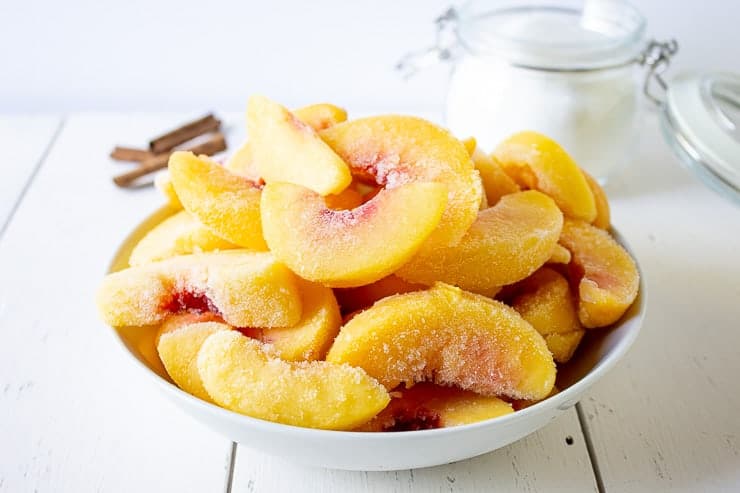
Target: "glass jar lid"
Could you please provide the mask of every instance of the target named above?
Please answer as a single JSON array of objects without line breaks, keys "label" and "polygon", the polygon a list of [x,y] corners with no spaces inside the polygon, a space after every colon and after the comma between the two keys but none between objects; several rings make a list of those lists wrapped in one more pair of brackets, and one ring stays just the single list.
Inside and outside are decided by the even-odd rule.
[{"label": "glass jar lid", "polygon": [[661,113],[661,122],[666,139],[683,164],[691,170],[709,187],[740,205],[740,75],[725,73],[710,73],[706,74],[687,74],[679,75],[667,84],[665,99]]}]

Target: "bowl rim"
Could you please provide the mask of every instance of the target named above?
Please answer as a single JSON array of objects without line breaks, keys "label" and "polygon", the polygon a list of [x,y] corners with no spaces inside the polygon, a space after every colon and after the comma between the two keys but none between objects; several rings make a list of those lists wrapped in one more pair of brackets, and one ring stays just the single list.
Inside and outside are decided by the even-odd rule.
[{"label": "bowl rim", "polygon": [[[585,391],[598,381],[622,359],[634,343],[642,329],[647,303],[645,275],[632,249],[618,230],[612,226],[610,232],[614,238],[634,259],[639,274],[638,295],[631,308],[635,313],[629,320],[636,327],[630,331],[584,376],[563,390],[532,405],[508,414],[468,424],[442,428],[406,431],[385,431],[375,432],[332,430],[303,427],[269,421],[241,414],[200,399],[186,392],[158,374],[137,357],[129,348],[118,330],[111,326],[107,326],[117,342],[128,358],[132,359],[137,367],[155,381],[156,385],[202,411],[217,415],[233,424],[260,428],[264,432],[289,434],[294,438],[344,440],[360,439],[377,441],[416,438],[429,438],[461,433],[486,428],[494,424],[504,426],[508,423],[526,419],[529,415],[538,415],[555,407],[563,411],[576,404]],[[153,218],[166,218],[167,213],[173,214],[178,211],[166,205],[155,211],[137,225],[129,234],[115,253],[106,273],[113,272],[114,265],[134,236],[143,233],[143,226],[151,222]],[[610,327],[596,330],[609,330],[625,321],[621,319]],[[560,409],[565,403],[567,407]]]}]

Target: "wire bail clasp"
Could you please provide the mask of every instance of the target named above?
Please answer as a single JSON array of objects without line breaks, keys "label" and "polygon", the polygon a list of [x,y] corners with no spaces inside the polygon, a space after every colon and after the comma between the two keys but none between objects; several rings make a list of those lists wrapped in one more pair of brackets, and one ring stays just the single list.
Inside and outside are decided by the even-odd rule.
[{"label": "wire bail clasp", "polygon": [[677,52],[679,47],[676,39],[663,42],[659,42],[655,40],[651,40],[645,49],[640,55],[637,60],[639,64],[648,68],[643,85],[643,92],[648,99],[660,107],[663,103],[663,100],[654,94],[651,88],[654,80],[664,93],[668,86],[662,75],[669,67],[671,59]]},{"label": "wire bail clasp", "polygon": [[436,30],[436,37],[434,45],[430,48],[414,52],[409,53],[402,58],[395,66],[395,70],[399,71],[404,79],[407,79],[421,70],[437,63],[450,60],[454,58],[453,49],[456,44],[456,37],[453,26],[457,23],[458,17],[457,11],[451,7],[435,20]]}]

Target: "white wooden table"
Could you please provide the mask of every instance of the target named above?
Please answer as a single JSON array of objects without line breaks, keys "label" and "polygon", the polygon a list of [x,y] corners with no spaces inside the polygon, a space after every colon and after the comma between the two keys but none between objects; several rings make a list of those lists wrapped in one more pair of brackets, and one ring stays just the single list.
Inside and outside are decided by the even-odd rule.
[{"label": "white wooden table", "polygon": [[[106,158],[113,143],[139,145],[150,135],[195,115],[87,115],[0,118],[0,141],[4,150],[0,191],[0,492],[189,491],[277,492],[282,491],[620,491],[739,491],[740,483],[740,210],[703,188],[677,164],[661,140],[654,119],[649,122],[636,160],[609,185],[615,222],[631,242],[644,269],[649,290],[649,308],[642,335],[625,360],[575,408],[540,431],[502,450],[457,464],[420,470],[384,473],[343,472],[300,467],[232,443],[177,411],[130,364],[94,312],[93,294],[119,241],[162,200],[154,190],[119,190],[109,178],[126,167]],[[240,129],[234,124],[232,144],[239,140]]]}]

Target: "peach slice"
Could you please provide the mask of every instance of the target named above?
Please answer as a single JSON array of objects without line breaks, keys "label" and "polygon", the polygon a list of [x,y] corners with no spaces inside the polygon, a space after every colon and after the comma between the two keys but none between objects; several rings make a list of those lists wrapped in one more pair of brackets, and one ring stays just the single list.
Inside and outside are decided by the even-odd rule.
[{"label": "peach slice", "polygon": [[356,189],[349,187],[338,194],[331,194],[324,197],[327,207],[336,210],[348,210],[353,209],[361,205],[364,201],[363,197]]},{"label": "peach slice", "polygon": [[253,157],[260,176],[267,182],[288,182],[306,187],[322,195],[335,194],[345,189],[351,182],[350,170],[346,164],[317,134],[312,127],[302,121],[284,107],[264,97],[252,96],[249,100],[247,110],[247,124]]},{"label": "peach slice", "polygon": [[294,110],[293,113],[298,119],[310,126],[316,131],[320,131],[347,120],[347,113],[344,109],[328,103],[320,103],[307,106]]},{"label": "peach slice", "polygon": [[410,388],[401,387],[390,393],[392,398],[388,406],[369,422],[353,431],[404,431],[450,427],[473,423],[512,413],[513,409],[511,404],[497,397],[480,395],[452,387],[443,387],[428,383],[419,383]]},{"label": "peach slice", "polygon": [[246,141],[239,147],[235,153],[230,156],[224,165],[226,169],[235,174],[243,177],[255,184],[259,186],[263,185],[264,181],[258,171],[252,147],[251,141]]},{"label": "peach slice", "polygon": [[586,180],[577,165],[562,147],[553,140],[541,134],[529,130],[513,135],[501,142],[493,152],[493,156],[500,164],[508,175],[523,188],[536,189],[552,197],[566,216],[591,222],[596,216],[596,207],[593,194]]},{"label": "peach slice", "polygon": [[[392,189],[385,189],[368,202],[354,209],[341,211],[329,209],[322,197],[308,189],[297,185],[276,182],[267,184],[262,193],[261,211],[265,238],[273,254],[301,277],[333,287],[351,287],[371,283],[393,272],[413,255],[438,224],[445,206],[447,192],[443,185],[436,183],[411,183]],[[409,207],[409,204],[424,204],[424,207]]]},{"label": "peach slice", "polygon": [[471,156],[472,157],[477,147],[477,140],[473,137],[469,137],[461,141],[466,149],[470,157]]},{"label": "peach slice", "polygon": [[559,244],[557,244],[554,248],[552,253],[550,257],[547,262],[553,264],[569,264],[571,260],[571,254],[569,250]]},{"label": "peach slice", "polygon": [[[445,185],[448,195],[447,205],[439,225],[424,243],[420,251],[430,251],[434,248],[456,244],[463,236],[475,219],[482,197],[481,183],[464,145],[447,131],[423,119],[403,116],[376,116],[341,123],[319,133],[321,137],[337,152],[352,169],[352,173],[358,178],[391,189],[414,182],[437,182]],[[409,204],[423,204],[426,208],[426,202],[409,202]]]},{"label": "peach slice", "polygon": [[572,257],[570,266],[571,280],[578,288],[578,313],[581,323],[587,328],[603,327],[616,322],[633,303],[638,293],[639,283],[639,273],[633,259],[606,231],[582,221],[566,220],[560,240],[561,244],[571,251]]},{"label": "peach slice", "polygon": [[610,208],[607,196],[605,192],[598,182],[586,172],[582,170],[582,172],[594,196],[596,208],[596,216],[592,223],[596,227],[607,230],[610,228]]},{"label": "peach slice", "polygon": [[285,327],[294,325],[301,317],[301,300],[295,275],[284,265],[276,261],[271,254],[236,250],[180,256],[145,265],[130,268],[107,275],[98,290],[96,300],[102,319],[111,326],[140,326],[160,323],[170,315],[184,311],[213,312],[221,315],[226,322],[237,327]]},{"label": "peach slice", "polygon": [[353,288],[335,289],[335,293],[343,314],[347,314],[370,307],[377,301],[389,296],[426,289],[426,285],[410,283],[394,275],[390,275],[370,284]]},{"label": "peach slice", "polygon": [[566,278],[551,268],[543,268],[522,282],[522,293],[513,300],[512,307],[543,336],[556,362],[565,364],[572,356],[585,332],[579,321],[575,301]]},{"label": "peach slice", "polygon": [[437,249],[433,255],[418,255],[410,262],[414,264],[414,270],[404,267],[396,273],[408,281],[430,285],[437,280],[456,285],[464,289],[492,297],[499,287],[524,279],[545,263],[551,255],[560,235],[563,220],[562,214],[551,198],[539,192],[531,190],[503,196],[496,206],[479,212],[478,217],[466,234],[456,246]]},{"label": "peach slice", "polygon": [[253,328],[239,329],[246,335],[272,345],[280,358],[288,361],[317,360],[323,359],[325,355],[339,331],[341,323],[341,316],[336,299],[331,289],[307,281],[299,280],[303,309],[300,321],[292,327],[280,328]]},{"label": "peach slice", "polygon": [[472,159],[475,167],[479,172],[487,201],[489,207],[494,205],[499,201],[502,196],[520,191],[519,185],[505,173],[502,168],[494,159],[477,148],[472,155]]},{"label": "peach slice", "polygon": [[239,247],[213,234],[213,233],[185,211],[181,211],[166,219],[149,231],[137,244],[134,248],[129,259],[129,265],[136,266],[180,255],[219,250],[235,249]]},{"label": "peach slice", "polygon": [[327,361],[361,367],[391,390],[403,382],[408,386],[423,381],[457,387],[484,395],[534,399],[543,397],[549,393],[555,381],[555,364],[542,336],[513,309],[499,302],[439,282],[428,290],[392,296],[379,301],[370,308],[354,316],[341,330],[327,356]]},{"label": "peach slice", "polygon": [[232,330],[228,324],[210,321],[191,323],[186,323],[181,326],[182,322],[178,320],[176,324],[164,324],[158,337],[157,348],[160,359],[164,365],[167,372],[176,385],[185,391],[201,399],[212,402],[203,385],[197,366],[197,355],[204,341],[212,334],[219,331]]},{"label": "peach slice", "polygon": [[168,206],[175,210],[181,210],[183,207],[175,191],[168,171],[165,171],[156,175],[154,181],[155,186],[165,198]]},{"label": "peach slice", "polygon": [[290,425],[324,429],[346,430],[354,428],[368,421],[387,405],[389,397],[384,387],[359,368],[320,361],[304,362],[286,362],[270,354],[262,344],[235,331],[222,331],[210,335],[201,346],[197,359],[197,366],[206,391],[216,403],[230,410],[253,417]]},{"label": "peach slice", "polygon": [[220,165],[204,157],[198,157],[188,152],[175,152],[170,157],[169,168],[175,190],[185,209],[193,215],[200,222],[220,237],[242,247],[257,250],[265,250],[266,246],[262,234],[260,214],[260,199],[261,191],[257,185],[247,179],[232,173]]},{"label": "peach slice", "polygon": [[[345,121],[347,117],[346,111],[336,106],[326,103],[321,103],[299,108],[293,112],[294,115],[317,131],[327,128],[337,123]],[[247,178],[251,181],[258,184],[264,184],[256,164],[251,141],[245,141],[233,155],[225,162],[225,167],[234,173]]]}]

